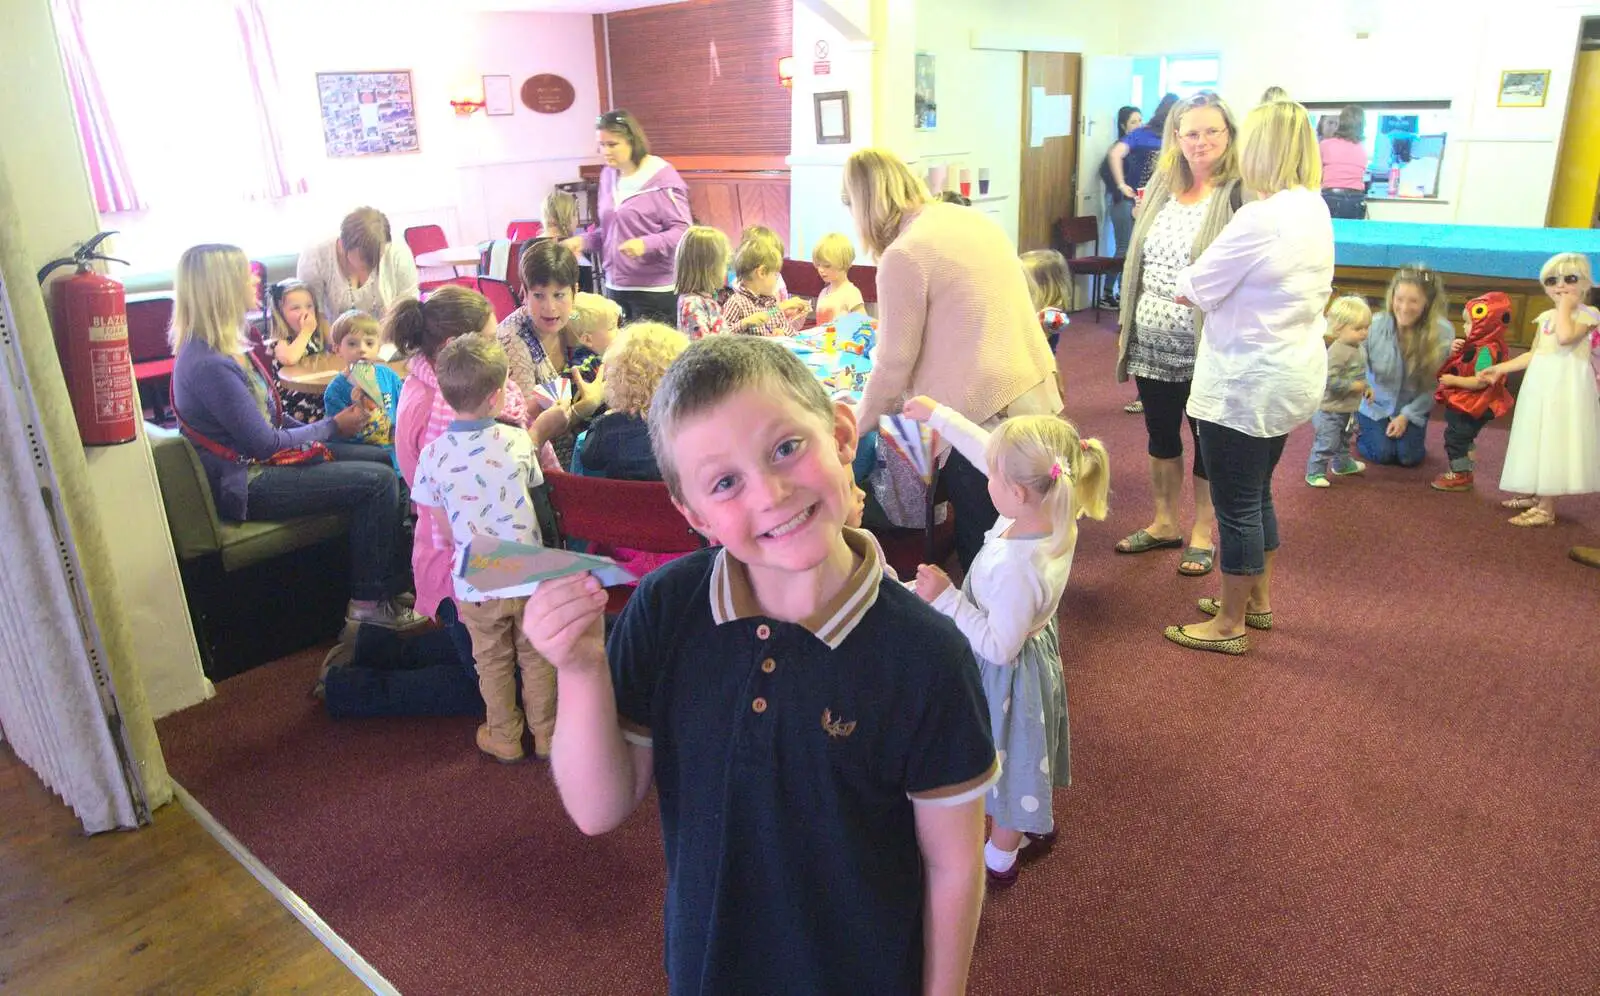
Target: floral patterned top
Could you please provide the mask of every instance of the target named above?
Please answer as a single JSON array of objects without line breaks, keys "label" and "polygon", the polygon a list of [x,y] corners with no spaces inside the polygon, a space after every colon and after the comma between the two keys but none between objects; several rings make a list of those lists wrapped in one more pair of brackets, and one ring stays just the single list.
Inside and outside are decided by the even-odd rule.
[{"label": "floral patterned top", "polygon": [[700,294],[682,294],[678,296],[677,328],[692,340],[697,340],[706,336],[718,334],[724,331],[722,308],[714,296]]},{"label": "floral patterned top", "polygon": [[[277,360],[275,346],[278,340],[266,337],[265,342],[272,372],[285,411],[300,422],[307,424],[322,420],[325,412],[323,395],[306,393],[287,389],[277,379],[283,365]],[[324,347],[317,334],[308,339],[301,362],[324,352]]]},{"label": "floral patterned top", "polygon": [[1167,382],[1191,381],[1197,349],[1193,308],[1177,303],[1176,281],[1180,272],[1191,263],[1192,247],[1201,230],[1212,194],[1194,204],[1184,205],[1175,198],[1165,203],[1152,223],[1142,248],[1142,272],[1136,307],[1133,334],[1127,350],[1127,367],[1129,375]]}]

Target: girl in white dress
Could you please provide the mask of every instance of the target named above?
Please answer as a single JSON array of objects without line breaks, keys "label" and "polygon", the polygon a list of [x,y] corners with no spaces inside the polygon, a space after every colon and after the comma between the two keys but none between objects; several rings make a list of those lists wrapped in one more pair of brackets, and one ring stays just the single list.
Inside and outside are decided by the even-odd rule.
[{"label": "girl in white dress", "polygon": [[1541,282],[1555,306],[1536,318],[1537,331],[1530,351],[1485,370],[1481,376],[1493,383],[1514,371],[1526,370],[1517,401],[1500,488],[1530,496],[1511,499],[1503,504],[1522,511],[1509,522],[1524,527],[1552,526],[1556,521],[1554,506],[1556,496],[1600,492],[1600,399],[1590,362],[1592,333],[1600,323],[1600,312],[1582,302],[1594,283],[1588,258],[1581,253],[1563,253],[1551,258],[1541,270]]},{"label": "girl in white dress", "polygon": [[905,414],[938,430],[973,466],[986,469],[989,494],[1000,516],[958,590],[936,565],[920,565],[913,586],[919,596],[953,620],[971,643],[981,671],[1001,774],[985,805],[994,823],[984,857],[992,889],[1015,883],[1019,850],[1030,845],[1030,854],[1043,854],[1054,841],[1052,788],[1070,785],[1068,712],[1056,615],[1070,571],[1081,516],[1105,518],[1109,478],[1106,450],[1098,440],[1082,440],[1071,423],[1052,416],[1017,416],[1002,422],[990,433],[930,398],[918,396],[905,403]]}]

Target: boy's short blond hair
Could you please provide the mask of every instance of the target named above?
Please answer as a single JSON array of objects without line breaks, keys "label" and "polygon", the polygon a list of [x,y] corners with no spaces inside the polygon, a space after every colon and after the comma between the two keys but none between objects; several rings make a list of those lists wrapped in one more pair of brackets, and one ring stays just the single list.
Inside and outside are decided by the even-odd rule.
[{"label": "boy's short blond hair", "polygon": [[679,469],[673,461],[672,441],[681,422],[706,413],[746,387],[785,395],[831,428],[835,418],[834,406],[821,382],[791,349],[762,336],[721,335],[708,337],[692,342],[670,367],[657,386],[648,417],[652,448],[664,481],[675,498],[683,500]]},{"label": "boy's short blond hair", "polygon": [[331,325],[329,341],[334,348],[340,347],[346,337],[370,335],[374,337],[381,337],[381,325],[374,316],[358,309],[351,309],[340,314]]},{"label": "boy's short blond hair", "polygon": [[846,271],[852,266],[856,257],[856,250],[847,236],[841,233],[830,233],[820,238],[813,251],[812,257],[814,264],[828,266],[836,270]]},{"label": "boy's short blond hair", "polygon": [[1330,333],[1335,333],[1342,329],[1370,326],[1373,312],[1365,299],[1355,295],[1347,295],[1334,300],[1327,311],[1326,319]]},{"label": "boy's short blond hair", "polygon": [[733,260],[735,275],[741,279],[753,274],[759,269],[764,267],[773,272],[777,272],[782,268],[784,247],[775,235],[762,231],[750,232],[736,250]]},{"label": "boy's short blond hair", "polygon": [[674,359],[687,348],[689,341],[685,335],[673,328],[657,322],[636,322],[625,327],[604,357],[604,398],[609,409],[632,415],[647,416],[657,388]]},{"label": "boy's short blond hair", "polygon": [[601,295],[585,292],[579,292],[574,295],[573,309],[567,328],[575,345],[600,330],[617,328],[620,323],[621,309],[617,303]]},{"label": "boy's short blond hair", "polygon": [[449,405],[459,413],[479,411],[496,391],[505,386],[509,370],[508,359],[496,336],[473,332],[455,338],[441,348],[434,361],[434,369],[441,394]]}]

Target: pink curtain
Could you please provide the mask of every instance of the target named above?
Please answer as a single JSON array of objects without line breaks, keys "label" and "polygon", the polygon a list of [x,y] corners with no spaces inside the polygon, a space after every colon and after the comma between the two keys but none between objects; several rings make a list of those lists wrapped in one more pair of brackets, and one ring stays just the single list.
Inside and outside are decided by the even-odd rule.
[{"label": "pink curtain", "polygon": [[86,48],[79,0],[53,0],[58,40],[78,130],[98,211],[102,214],[143,209],[144,205],[139,199],[127,170],[113,124],[106,112],[106,104]]},{"label": "pink curtain", "polygon": [[258,138],[261,173],[261,188],[253,193],[253,199],[274,199],[308,191],[305,177],[290,167],[284,154],[277,111],[281,103],[278,78],[269,37],[258,0],[235,0],[235,10],[249,83]]}]

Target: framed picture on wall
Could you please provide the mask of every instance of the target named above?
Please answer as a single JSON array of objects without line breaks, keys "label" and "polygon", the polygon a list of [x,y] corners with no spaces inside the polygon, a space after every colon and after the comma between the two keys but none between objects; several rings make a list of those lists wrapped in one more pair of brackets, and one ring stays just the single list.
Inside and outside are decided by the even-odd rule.
[{"label": "framed picture on wall", "polygon": [[512,77],[508,75],[483,75],[482,82],[486,116],[509,116],[514,114],[514,105]]},{"label": "framed picture on wall", "polygon": [[932,53],[918,52],[915,56],[915,129],[920,130],[930,130],[936,128],[937,120],[935,58]]},{"label": "framed picture on wall", "polygon": [[841,91],[816,93],[814,97],[816,128],[816,140],[818,145],[847,144],[851,141],[850,132],[849,92]]},{"label": "framed picture on wall", "polygon": [[1545,106],[1551,71],[1509,70],[1502,72],[1499,92],[1498,107],[1541,107]]},{"label": "framed picture on wall", "polygon": [[336,158],[416,152],[420,150],[410,70],[318,73],[317,84],[327,155]]}]

